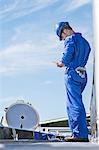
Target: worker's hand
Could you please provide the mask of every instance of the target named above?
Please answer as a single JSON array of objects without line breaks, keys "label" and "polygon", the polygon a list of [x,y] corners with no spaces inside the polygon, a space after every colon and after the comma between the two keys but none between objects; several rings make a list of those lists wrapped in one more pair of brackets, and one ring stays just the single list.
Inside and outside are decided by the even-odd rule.
[{"label": "worker's hand", "polygon": [[64,65],[64,64],[60,61],[58,60],[55,62],[58,68],[59,66],[60,68],[65,66]]}]

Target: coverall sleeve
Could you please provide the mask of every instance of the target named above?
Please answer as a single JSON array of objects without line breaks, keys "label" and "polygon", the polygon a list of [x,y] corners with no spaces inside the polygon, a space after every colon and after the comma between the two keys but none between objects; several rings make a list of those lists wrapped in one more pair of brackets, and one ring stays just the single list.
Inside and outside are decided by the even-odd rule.
[{"label": "coverall sleeve", "polygon": [[74,57],[74,53],[75,49],[74,44],[73,42],[66,42],[65,45],[65,47],[61,61],[67,68],[68,66],[71,62]]}]

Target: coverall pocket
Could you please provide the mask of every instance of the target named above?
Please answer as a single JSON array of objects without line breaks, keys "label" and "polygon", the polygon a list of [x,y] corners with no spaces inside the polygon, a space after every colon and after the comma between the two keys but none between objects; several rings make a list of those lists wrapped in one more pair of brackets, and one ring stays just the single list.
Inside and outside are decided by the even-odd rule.
[{"label": "coverall pocket", "polygon": [[86,78],[87,77],[83,78],[80,76],[79,75],[75,70],[71,70],[69,73],[74,81],[79,83],[83,83],[86,82]]}]

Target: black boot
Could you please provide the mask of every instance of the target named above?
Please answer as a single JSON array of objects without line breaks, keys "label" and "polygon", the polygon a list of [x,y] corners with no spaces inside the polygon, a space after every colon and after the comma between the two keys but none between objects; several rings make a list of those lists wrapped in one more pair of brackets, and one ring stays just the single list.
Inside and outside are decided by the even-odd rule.
[{"label": "black boot", "polygon": [[83,138],[71,137],[67,137],[63,139],[65,140],[63,141],[68,142],[89,142],[89,139],[87,138]]}]

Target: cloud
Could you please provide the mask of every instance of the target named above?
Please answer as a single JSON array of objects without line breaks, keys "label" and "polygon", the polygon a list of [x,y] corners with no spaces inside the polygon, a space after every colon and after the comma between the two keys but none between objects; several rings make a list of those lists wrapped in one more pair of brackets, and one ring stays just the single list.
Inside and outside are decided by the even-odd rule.
[{"label": "cloud", "polygon": [[48,80],[47,80],[42,83],[45,85],[51,85],[52,83],[52,81]]},{"label": "cloud", "polygon": [[[42,30],[38,29],[38,27],[29,23],[27,23],[27,24],[16,27],[13,35],[9,37],[9,41],[7,47],[8,48],[2,48],[0,52],[0,74],[8,76],[9,75],[25,73],[34,73],[38,71],[42,68],[49,67],[55,67],[54,63],[53,62],[60,57],[61,50],[63,49],[63,43],[60,43],[52,33],[43,32]],[[84,28],[85,35],[88,35],[88,30],[86,27],[86,31]],[[83,32],[83,27],[82,30]],[[45,37],[47,38],[44,38]]]},{"label": "cloud", "polygon": [[[6,4],[5,1],[1,1],[0,4],[0,19],[2,19],[2,21],[8,21],[18,18],[25,16],[37,11],[41,10],[54,4],[57,2],[59,2],[59,0],[53,0],[55,1],[47,0],[29,0],[29,3],[28,0],[12,0],[14,1],[10,0],[7,0]],[[60,12],[62,12],[71,11],[80,7],[92,1],[90,0],[63,0],[61,3],[60,8],[59,6]]]},{"label": "cloud", "polygon": [[7,75],[12,75],[18,73],[34,73],[42,68],[47,67],[54,67],[54,65],[52,62],[58,55],[58,50],[61,46],[60,41],[59,43],[55,35],[51,32],[45,32],[39,28],[37,27],[40,25],[32,23],[26,23],[16,27],[12,27],[12,29],[10,29],[10,34],[8,34],[8,30],[4,31],[6,30],[3,31],[5,36],[7,33],[8,38],[6,40],[4,36],[3,39],[3,43],[5,40],[6,44],[6,48],[4,47],[3,46],[0,50],[0,74]]},{"label": "cloud", "polygon": [[36,11],[40,10],[44,8],[46,8],[46,7],[51,5],[57,1],[59,0],[50,1],[52,0],[28,0],[30,1],[26,0],[15,0],[11,1],[13,0],[8,0],[6,3],[2,1],[0,5],[0,19],[6,20],[6,21],[18,18],[29,14]]},{"label": "cloud", "polygon": [[65,12],[63,11],[68,12],[69,10],[69,12],[79,8],[80,7],[91,2],[91,0],[67,0],[66,4],[62,4],[60,7],[60,12]]},{"label": "cloud", "polygon": [[[39,42],[39,45],[38,43],[38,39],[37,41],[33,40],[31,36],[30,36],[29,40],[28,38],[24,39],[24,38],[27,34],[28,33],[20,34],[22,33],[17,34],[17,32],[15,36],[14,34],[14,38],[12,37],[9,42],[10,44],[6,47],[8,48],[3,48],[0,52],[0,74],[7,75],[12,75],[18,73],[23,73],[21,72],[28,73],[35,73],[35,72],[40,70],[41,68],[54,66],[53,62],[52,64],[52,59],[57,56],[56,45],[57,47],[57,42],[55,42],[55,37],[52,36],[54,35],[48,34],[46,39],[42,38]],[[22,41],[20,40],[23,39]]]},{"label": "cloud", "polygon": [[76,9],[90,2],[90,0],[78,0],[80,1],[76,0],[72,0],[72,1],[69,6],[67,10],[69,11],[72,10]]},{"label": "cloud", "polygon": [[[31,44],[16,44],[18,45],[14,45],[9,47],[1,52],[0,53],[0,73],[9,74],[11,74],[25,71],[26,72],[31,70],[31,72],[38,68],[40,66],[48,65],[48,62],[45,63],[45,61],[42,57],[41,55],[40,57],[38,53],[39,49],[36,47],[35,47]],[[37,53],[35,53],[35,48],[37,51]],[[38,58],[37,56],[38,54]],[[39,58],[41,57],[41,59]]]},{"label": "cloud", "polygon": [[[49,32],[50,31],[49,29],[45,31],[42,27],[42,31],[39,27],[39,24],[36,23],[32,21],[32,23],[24,23],[26,24],[21,23],[21,25],[16,27],[16,29],[14,25],[9,31],[11,32],[6,34],[7,28],[4,34],[8,36],[8,38],[3,37],[5,38],[2,40],[6,41],[7,47],[8,48],[2,48],[0,51],[0,74],[11,75],[16,73],[29,72],[35,72],[44,67],[52,67],[54,66],[53,61],[58,58],[58,55],[61,49],[63,49],[63,43],[61,46],[61,44],[55,37],[52,32],[53,31]],[[12,19],[20,17],[31,13],[31,12],[39,10],[53,4],[53,3],[58,1],[59,0],[54,0],[54,2],[50,0],[30,0],[29,2],[26,0],[21,1],[19,0],[13,0],[13,4],[11,0],[9,0],[5,3],[1,2],[3,7],[2,8],[0,4],[1,11],[0,9],[0,17],[6,19]],[[81,6],[89,2],[91,0],[78,0],[80,1],[74,0],[70,0],[72,1],[67,0],[70,5],[68,5],[68,10],[72,10]],[[63,7],[67,7],[67,2],[65,6]],[[72,5],[73,6],[75,7],[73,9]],[[44,25],[43,23],[42,26]],[[87,30],[86,33],[87,35]]]}]

